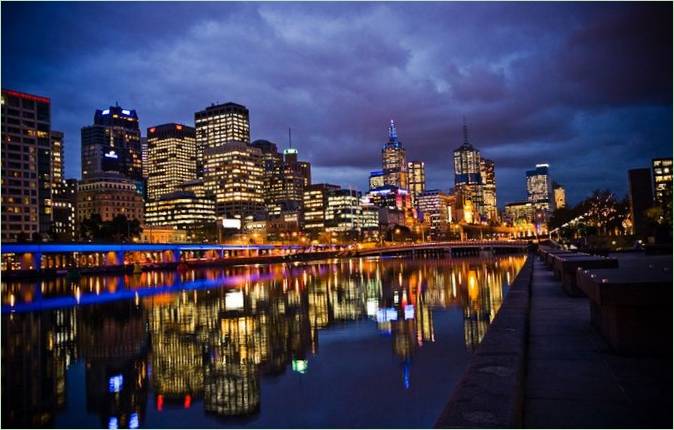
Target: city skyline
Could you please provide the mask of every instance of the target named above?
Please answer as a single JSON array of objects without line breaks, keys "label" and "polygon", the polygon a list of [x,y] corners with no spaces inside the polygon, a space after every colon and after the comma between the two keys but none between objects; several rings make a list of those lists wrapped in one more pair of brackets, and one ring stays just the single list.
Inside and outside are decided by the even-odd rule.
[{"label": "city skyline", "polygon": [[[334,183],[366,190],[369,172],[377,166],[389,119],[394,119],[409,159],[425,162],[428,189],[453,187],[452,151],[462,142],[461,117],[466,115],[472,142],[486,158],[494,160],[498,182],[498,205],[526,199],[525,172],[537,163],[549,163],[552,178],[565,186],[568,200],[575,203],[596,188],[609,188],[621,197],[627,192],[627,169],[649,165],[652,158],[671,156],[672,126],[671,83],[671,45],[665,5],[608,5],[352,4],[205,4],[196,9],[181,3],[166,5],[69,4],[37,5],[11,3],[3,6],[3,49],[8,60],[2,63],[3,87],[50,97],[52,104],[52,129],[64,131],[65,178],[80,177],[80,129],[91,124],[91,112],[117,103],[138,113],[140,129],[172,122],[194,126],[194,113],[213,103],[235,102],[246,106],[251,112],[250,140],[266,139],[286,148],[286,130],[291,126],[302,158],[312,163],[314,182]],[[99,30],[106,21],[123,22],[115,40]],[[25,38],[8,36],[23,26],[41,26]],[[171,23],[147,38],[145,24]],[[352,38],[358,32],[368,34],[369,44]],[[497,28],[484,34],[483,23],[492,22]],[[420,18],[429,23],[419,29]]]}]

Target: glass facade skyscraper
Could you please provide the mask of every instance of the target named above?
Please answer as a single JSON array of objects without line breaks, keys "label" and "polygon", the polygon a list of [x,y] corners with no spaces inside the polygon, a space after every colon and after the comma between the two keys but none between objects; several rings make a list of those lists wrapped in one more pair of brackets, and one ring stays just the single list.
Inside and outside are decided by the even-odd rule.
[{"label": "glass facade skyscraper", "polygon": [[406,152],[397,135],[397,131],[393,120],[391,120],[389,127],[389,139],[382,149],[382,161],[384,181],[384,185],[391,185],[406,189],[408,188],[408,168],[406,160]]}]

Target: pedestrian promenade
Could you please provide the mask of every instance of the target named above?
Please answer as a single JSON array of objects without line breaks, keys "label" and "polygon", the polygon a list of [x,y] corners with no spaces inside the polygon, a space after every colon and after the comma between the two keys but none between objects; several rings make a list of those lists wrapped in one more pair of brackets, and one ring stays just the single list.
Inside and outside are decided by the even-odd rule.
[{"label": "pedestrian promenade", "polygon": [[[553,278],[553,272],[536,258],[531,289],[528,343],[525,371],[523,413],[523,426],[531,428],[586,428],[599,427],[672,428],[672,356],[664,357],[630,357],[615,355],[590,324],[590,307],[587,297],[568,297],[563,291],[559,281]],[[661,341],[672,343],[671,336],[667,335]],[[662,333],[672,333],[667,326]]]}]

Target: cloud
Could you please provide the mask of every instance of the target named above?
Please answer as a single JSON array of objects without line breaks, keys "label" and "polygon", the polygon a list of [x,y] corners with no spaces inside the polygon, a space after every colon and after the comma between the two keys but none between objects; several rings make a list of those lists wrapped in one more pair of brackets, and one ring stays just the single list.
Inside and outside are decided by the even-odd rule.
[{"label": "cloud", "polygon": [[[68,176],[79,176],[79,129],[92,121],[94,110],[115,103],[138,110],[142,127],[173,121],[192,123],[194,112],[214,102],[236,101],[250,107],[252,136],[286,144],[289,126],[302,157],[314,163],[315,181],[350,182],[364,189],[369,171],[380,167],[380,149],[386,138],[387,121],[395,118],[409,158],[426,161],[429,187],[446,189],[452,185],[451,151],[462,142],[461,117],[467,116],[472,143],[496,163],[499,203],[522,198],[524,188],[523,172],[541,160],[551,163],[557,181],[565,183],[570,200],[576,200],[601,184],[624,193],[626,167],[646,166],[651,158],[671,154],[672,128],[672,75],[671,4],[450,3],[67,3],[45,4],[2,3],[3,86],[52,96],[53,127],[66,131],[66,169]],[[34,28],[30,35],[16,38],[22,28]]]}]

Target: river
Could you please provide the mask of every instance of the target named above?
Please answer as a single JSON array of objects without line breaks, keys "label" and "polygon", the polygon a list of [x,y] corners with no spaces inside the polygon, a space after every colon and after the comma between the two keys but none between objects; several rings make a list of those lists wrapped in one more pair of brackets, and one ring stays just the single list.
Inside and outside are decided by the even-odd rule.
[{"label": "river", "polygon": [[39,282],[2,282],[2,421],[4,426],[136,428],[286,427],[432,427],[507,293],[507,288],[525,261],[523,255],[476,258],[372,258],[190,270],[184,273],[156,272],[122,276],[89,276],[74,280],[63,277]]}]

